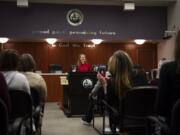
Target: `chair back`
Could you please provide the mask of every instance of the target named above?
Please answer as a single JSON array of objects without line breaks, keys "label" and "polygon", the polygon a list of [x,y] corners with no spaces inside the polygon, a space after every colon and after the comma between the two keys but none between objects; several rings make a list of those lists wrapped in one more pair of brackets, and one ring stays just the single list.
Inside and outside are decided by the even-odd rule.
[{"label": "chair back", "polygon": [[180,135],[180,99],[178,99],[174,106],[172,112],[172,114],[171,119],[172,117],[171,124],[171,134],[174,135]]},{"label": "chair back", "polygon": [[32,98],[33,106],[36,107],[41,104],[41,95],[39,91],[38,92],[37,88],[30,88],[31,90],[31,94]]},{"label": "chair back", "polygon": [[136,134],[145,134],[147,127],[146,129],[147,121],[147,116],[156,114],[155,113],[154,104],[156,97],[157,90],[158,88],[154,86],[137,86],[139,87],[135,87],[131,90],[126,93],[123,99],[122,104],[122,117],[120,120],[120,127],[121,131],[128,131],[129,133]]},{"label": "chair back", "polygon": [[8,113],[7,108],[5,104],[1,98],[0,100],[0,135],[7,135],[8,133]]},{"label": "chair back", "polygon": [[13,120],[16,118],[21,117],[25,117],[27,116],[32,117],[32,99],[30,95],[28,93],[21,90],[10,89],[9,91],[12,104],[12,109],[10,114],[10,118],[8,119]]},{"label": "chair back", "polygon": [[126,116],[143,117],[149,115],[154,115],[155,111],[154,110],[154,104],[156,96],[157,90],[158,88],[154,86],[141,86],[137,87],[134,87],[132,90],[128,91],[124,97],[123,102],[123,114]]}]

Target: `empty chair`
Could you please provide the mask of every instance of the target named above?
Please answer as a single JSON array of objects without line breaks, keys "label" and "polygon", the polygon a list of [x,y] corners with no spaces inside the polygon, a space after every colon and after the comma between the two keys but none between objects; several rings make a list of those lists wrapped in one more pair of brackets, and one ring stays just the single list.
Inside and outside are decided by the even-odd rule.
[{"label": "empty chair", "polygon": [[62,66],[58,64],[50,64],[49,67],[49,72],[52,73],[58,72],[62,72]]},{"label": "empty chair", "polygon": [[[32,99],[31,97],[28,93],[21,90],[18,90],[10,89],[9,92],[12,104],[12,108],[11,112],[9,116],[9,133],[12,134],[20,134],[22,125],[27,129],[25,130],[24,131],[28,134],[32,134],[33,130],[32,129]],[[17,124],[14,124],[15,123]]]},{"label": "empty chair", "polygon": [[8,113],[7,108],[5,104],[1,98],[0,100],[0,135],[7,135],[8,133]]},{"label": "empty chair", "polygon": [[149,115],[155,115],[154,106],[157,90],[158,88],[154,86],[138,86],[140,87],[135,87],[130,91],[127,92],[124,97],[122,103],[122,109],[121,107],[122,113],[122,118],[120,122],[120,129],[129,132],[134,132],[143,133],[143,135],[146,131],[146,117]]}]

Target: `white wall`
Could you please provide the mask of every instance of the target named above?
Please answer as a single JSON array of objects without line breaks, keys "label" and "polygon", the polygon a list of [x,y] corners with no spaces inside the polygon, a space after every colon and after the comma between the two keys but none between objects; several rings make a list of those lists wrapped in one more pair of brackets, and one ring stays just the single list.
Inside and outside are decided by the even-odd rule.
[{"label": "white wall", "polygon": [[[180,0],[177,0],[176,3],[173,4],[168,7],[168,13],[167,20],[168,18],[167,23],[168,25],[167,30],[171,31],[175,31],[180,30]],[[158,45],[158,61],[163,57],[167,58],[169,60],[173,60],[174,58],[173,54],[174,52],[174,38],[171,38],[171,39],[163,41]]]},{"label": "white wall", "polygon": [[167,23],[168,21],[167,25],[168,23],[168,30],[178,30],[180,27],[180,0],[177,0],[176,3],[173,4],[168,7],[168,16],[167,19],[168,17]]},{"label": "white wall", "polygon": [[162,41],[159,45],[158,43],[158,61],[162,58],[164,57],[165,58],[168,60],[170,60],[170,61],[174,59],[174,40],[175,38],[174,37],[172,38],[171,39]]}]

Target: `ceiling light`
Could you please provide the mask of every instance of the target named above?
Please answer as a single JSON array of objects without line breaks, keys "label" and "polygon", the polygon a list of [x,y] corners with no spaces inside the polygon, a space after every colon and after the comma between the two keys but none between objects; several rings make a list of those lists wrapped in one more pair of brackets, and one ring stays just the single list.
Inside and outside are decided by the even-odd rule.
[{"label": "ceiling light", "polygon": [[47,43],[52,45],[57,42],[57,39],[55,38],[48,38],[46,39],[45,39]]},{"label": "ceiling light", "polygon": [[126,11],[131,11],[135,10],[135,3],[131,2],[126,2],[125,1],[123,10]]},{"label": "ceiling light", "polygon": [[103,40],[101,39],[92,39],[91,42],[92,40],[93,44],[97,44],[96,45],[101,43]]},{"label": "ceiling light", "polygon": [[17,0],[17,7],[28,7],[28,0]]},{"label": "ceiling light", "polygon": [[0,37],[0,43],[3,43],[1,44],[8,42],[9,39],[5,37]]},{"label": "ceiling light", "polygon": [[140,45],[144,44],[146,40],[142,39],[138,39],[134,40],[135,43],[139,45]]},{"label": "ceiling light", "polygon": [[28,0],[17,0],[17,7],[28,7]]}]

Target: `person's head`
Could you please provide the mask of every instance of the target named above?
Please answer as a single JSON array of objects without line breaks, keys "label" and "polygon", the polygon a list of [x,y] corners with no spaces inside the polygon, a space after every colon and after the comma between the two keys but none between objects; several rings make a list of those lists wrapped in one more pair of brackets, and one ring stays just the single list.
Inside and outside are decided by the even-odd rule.
[{"label": "person's head", "polygon": [[16,50],[10,49],[4,49],[6,50],[2,50],[2,52],[0,54],[0,71],[13,71],[17,70],[18,66],[19,58],[18,52]]},{"label": "person's head", "polygon": [[178,31],[176,37],[175,41],[175,45],[174,54],[175,60],[178,64],[177,68],[177,72],[180,73],[180,31]]},{"label": "person's head", "polygon": [[131,87],[131,83],[132,67],[132,61],[128,54],[123,51],[119,51],[121,50],[114,52],[114,53],[110,58],[108,62],[108,70],[112,76],[112,80],[114,84],[115,89],[120,97],[121,96],[122,96],[124,92],[124,90],[132,88]]},{"label": "person's head", "polygon": [[140,86],[148,84],[147,83],[147,78],[146,73],[144,69],[141,65],[137,64],[134,64],[133,66],[132,81],[133,86]]},{"label": "person's head", "polygon": [[36,65],[35,61],[32,56],[31,54],[22,54],[19,61],[19,70],[25,72],[30,71],[34,71],[36,67]]},{"label": "person's head", "polygon": [[83,64],[87,63],[86,55],[84,54],[80,54],[78,58],[77,65]]}]

